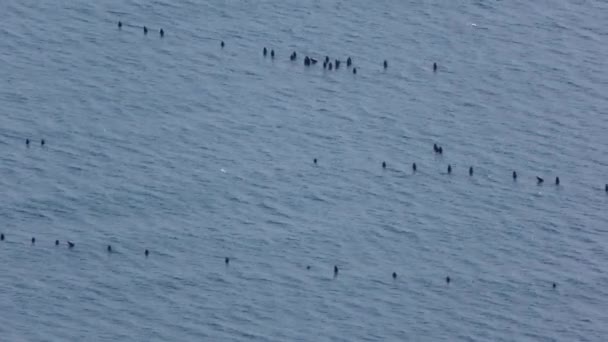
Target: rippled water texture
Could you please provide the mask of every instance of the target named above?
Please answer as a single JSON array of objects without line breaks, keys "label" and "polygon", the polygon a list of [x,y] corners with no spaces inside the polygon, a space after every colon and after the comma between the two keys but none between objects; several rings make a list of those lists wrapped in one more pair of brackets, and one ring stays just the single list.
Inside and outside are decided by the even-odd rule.
[{"label": "rippled water texture", "polygon": [[[598,0],[512,1],[235,1],[61,1],[7,0],[0,2],[0,232],[6,236],[0,244],[0,341],[605,341],[608,334],[608,195],[603,189],[608,180],[608,2]],[[303,56],[346,60],[351,55],[358,74],[342,65],[338,71],[303,65]],[[275,50],[276,58],[262,57],[262,47]],[[433,143],[443,146],[443,155],[433,154]],[[299,54],[295,62],[288,60],[293,50]]]}]

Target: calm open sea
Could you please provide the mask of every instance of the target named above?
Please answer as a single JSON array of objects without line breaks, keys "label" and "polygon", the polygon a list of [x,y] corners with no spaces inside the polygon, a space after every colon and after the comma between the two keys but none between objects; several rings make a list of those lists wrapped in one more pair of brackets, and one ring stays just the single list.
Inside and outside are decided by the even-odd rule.
[{"label": "calm open sea", "polygon": [[[226,0],[221,1],[117,0],[91,1],[2,0],[0,8],[0,231],[6,238],[0,242],[0,341],[607,341],[608,328],[608,152],[608,3],[604,0],[477,1],[317,0],[306,1]],[[324,56],[344,61],[338,70],[323,70]],[[355,76],[344,62],[350,55],[358,72]],[[304,67],[305,55],[319,59],[316,65]],[[443,147],[443,155],[433,153],[434,142]]]}]

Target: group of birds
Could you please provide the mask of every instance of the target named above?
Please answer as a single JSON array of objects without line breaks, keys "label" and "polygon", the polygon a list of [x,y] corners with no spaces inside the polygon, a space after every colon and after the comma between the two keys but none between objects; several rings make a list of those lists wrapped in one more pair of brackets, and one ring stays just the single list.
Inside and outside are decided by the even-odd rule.
[{"label": "group of birds", "polygon": [[[147,35],[149,31],[150,30],[146,27],[148,26],[143,26],[143,31],[144,35]],[[165,33],[163,29],[162,28],[159,30],[159,34],[161,38],[164,37]],[[122,21],[118,21],[117,25],[118,27],[118,29],[122,29],[123,25]]]},{"label": "group of birds", "polygon": [[[69,241],[66,241],[66,244],[69,249],[73,249],[75,247],[75,243],[71,241],[67,240]],[[110,253],[114,252],[111,245],[107,245],[106,250]],[[0,233],[0,241],[5,241],[6,237],[5,237],[4,233]],[[36,244],[36,238],[32,237],[30,241],[32,246]],[[146,257],[149,256],[149,252],[150,253],[148,249],[145,249],[144,254]],[[59,240],[55,240],[54,244],[55,246],[59,246],[60,245],[60,241]]]},{"label": "group of birds", "polygon": [[[336,59],[332,62],[329,56],[325,56],[323,63],[323,68],[328,70],[339,69],[341,64],[343,61]],[[303,63],[306,66],[316,65],[319,60],[313,57],[305,56]],[[290,61],[296,61],[298,57],[297,52],[294,50],[290,56]],[[352,58],[348,57],[345,62],[348,69],[353,65]],[[263,56],[266,57],[268,54],[268,50],[265,46],[262,51]],[[273,60],[275,57],[275,53],[274,49],[270,49],[270,56]],[[357,68],[354,66],[352,70],[353,74],[357,74]],[[384,65],[385,70],[388,66],[388,62],[385,60],[383,65]]]},{"label": "group of birds", "polygon": [[[329,56],[325,56],[323,60],[323,68],[329,70],[338,70],[344,61],[336,58],[332,61]],[[316,65],[318,63],[318,59],[307,55],[304,57],[303,64],[306,66]],[[357,68],[353,64],[353,59],[348,56],[345,62],[348,69],[352,66],[352,73],[357,75]],[[293,51],[290,56],[290,61],[296,61],[298,57],[297,52]],[[268,49],[265,47],[262,48],[262,53],[265,58],[268,54]],[[275,57],[275,53],[274,49],[270,49],[270,56],[273,60]],[[383,64],[383,68],[386,69],[388,68],[388,61],[384,59]],[[433,63],[433,71],[437,71],[437,63]]]},{"label": "group of birds", "polygon": [[[340,270],[338,266],[334,264],[334,268],[333,272],[334,278],[337,278]],[[75,247],[75,243],[71,242],[72,241],[67,241],[67,245],[69,249],[73,249]],[[225,256],[224,260],[225,266],[229,266],[230,262],[230,258]],[[108,253],[113,253],[112,245],[107,245],[106,249]],[[446,276],[445,280],[446,284],[451,284],[451,276]],[[397,279],[397,273],[392,271],[391,277],[395,280]],[[0,235],[0,241],[5,241],[5,236],[2,232]],[[148,257],[150,253],[148,249],[145,249],[144,253],[145,257]],[[36,240],[33,236],[31,239],[31,245],[35,245]],[[60,243],[59,240],[55,240],[55,246],[59,246]],[[306,269],[311,271],[311,266],[307,264]],[[556,288],[556,283],[553,283],[551,287]]]},{"label": "group of birds", "polygon": [[[328,70],[339,69],[343,61],[338,59],[330,60],[330,56],[325,56],[323,63],[323,68]],[[305,55],[303,63],[307,67],[318,63],[318,59]],[[270,58],[274,59],[276,55],[274,49],[269,50],[263,46],[262,53],[264,57],[270,55]],[[349,56],[345,62],[347,68],[352,67],[352,73],[357,75],[357,68],[353,66],[353,59]],[[433,149],[436,154],[443,154],[443,147],[434,144]],[[297,52],[293,51],[290,57],[291,61],[297,61]],[[75,247],[75,242],[67,241],[68,248],[71,249]],[[334,268],[334,278],[338,276],[339,270],[337,264]],[[107,245],[106,249],[108,253],[113,253],[112,245]],[[469,175],[473,176],[474,171],[473,166],[469,166]],[[165,33],[162,27],[159,31],[160,38],[164,37]],[[448,164],[447,171],[448,175],[452,173],[452,166]],[[388,69],[388,61],[384,59],[383,64],[384,69]],[[413,172],[417,172],[417,164],[413,162],[412,167]],[[512,175],[513,180],[517,180],[517,172],[513,170]],[[537,176],[537,184],[542,184],[544,179]],[[143,25],[143,30],[144,34],[148,34],[149,29]],[[226,257],[224,260],[227,267],[230,262],[230,258]],[[5,241],[5,236],[2,232],[0,235],[0,241]],[[444,280],[450,285],[451,279],[448,275]],[[123,23],[118,20],[118,28],[122,30]],[[555,180],[555,185],[560,185],[560,180],[557,176]],[[433,71],[437,71],[438,65],[433,62]],[[30,244],[35,245],[36,239],[32,236]],[[383,170],[387,168],[387,164],[383,160],[382,165]],[[45,140],[41,138],[40,143],[41,147],[45,145]],[[393,280],[397,278],[397,273],[393,271],[392,276]],[[147,258],[150,253],[146,248],[144,254]],[[26,141],[26,146],[29,147],[31,142],[29,138]],[[220,45],[223,49],[225,46],[225,42],[221,40]],[[60,244],[59,240],[55,240],[55,247]],[[318,163],[317,157],[313,159],[314,164]],[[606,194],[608,192],[608,183],[605,187]],[[553,283],[551,287],[556,288],[557,284]],[[312,266],[307,266],[306,269],[310,270]]]},{"label": "group of birds", "polygon": [[[435,153],[442,155],[443,153],[443,147],[434,144],[433,148]],[[537,176],[536,178],[538,186],[544,183],[544,178]],[[517,180],[518,176],[517,171],[512,171],[512,176],[513,180]],[[470,166],[468,172],[469,176],[473,176],[474,172],[473,166]],[[412,164],[412,170],[414,173],[417,172],[417,165],[414,161]],[[447,174],[452,174],[452,168],[451,164],[448,164],[447,169]],[[560,178],[556,176],[555,181],[555,185],[560,186]],[[384,160],[381,165],[383,169],[387,169],[387,164]],[[314,157],[313,162],[316,166],[318,163],[318,159]],[[608,184],[605,184],[605,192],[608,193]]]},{"label": "group of birds", "polygon": [[[40,142],[40,146],[45,146],[45,139],[41,139]],[[26,141],[26,146],[29,147],[31,142],[29,138],[27,138]]]},{"label": "group of birds", "polygon": [[[323,63],[323,69],[334,70],[332,69],[338,70],[340,66],[343,61],[338,59],[334,59],[332,63],[329,56],[325,56]],[[309,66],[317,64],[318,60],[313,57],[305,56],[303,62],[305,66]],[[352,73],[357,75],[357,68],[353,66],[353,63],[352,58],[348,57],[345,62],[348,69],[352,66]],[[267,57],[268,53],[273,60],[275,57],[275,53],[274,49],[270,49],[270,54],[266,46],[263,49],[263,56]],[[297,61],[297,54],[294,50],[290,56],[290,61]],[[143,29],[144,35],[148,35],[149,29],[144,24]],[[122,21],[118,21],[117,25],[119,30],[125,25]],[[388,69],[388,61],[384,60],[382,65],[384,69]],[[159,31],[160,38],[164,37],[165,33],[162,27]],[[223,40],[219,42],[222,49],[225,47],[225,42]],[[433,63],[433,71],[437,71],[437,63]],[[128,26],[134,26],[133,24]]]}]

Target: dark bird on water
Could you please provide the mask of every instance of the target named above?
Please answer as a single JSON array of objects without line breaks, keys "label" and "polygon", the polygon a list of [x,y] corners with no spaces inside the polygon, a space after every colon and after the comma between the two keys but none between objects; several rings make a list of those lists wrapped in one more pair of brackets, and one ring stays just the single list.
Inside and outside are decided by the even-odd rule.
[{"label": "dark bird on water", "polygon": [[607,192],[608,194],[608,184],[605,184],[605,192]]},{"label": "dark bird on water", "polygon": [[448,275],[446,278],[446,282],[448,285],[451,281],[450,277]]},{"label": "dark bird on water", "polygon": [[311,266],[309,265],[305,268],[308,270],[312,269],[311,268]]},{"label": "dark bird on water", "polygon": [[553,283],[552,286],[553,290],[554,289],[557,287],[556,283]]},{"label": "dark bird on water", "polygon": [[112,252],[112,248],[111,245],[108,245],[107,247],[107,251],[110,252]]},{"label": "dark bird on water", "polygon": [[451,174],[452,170],[451,164],[450,166],[449,164],[447,170],[448,174]]},{"label": "dark bird on water", "polygon": [[43,146],[45,145],[45,140],[43,139],[42,138],[40,143],[42,147]]},{"label": "dark bird on water", "polygon": [[148,29],[145,25],[143,28],[144,34],[147,34],[148,33]]},{"label": "dark bird on water", "polygon": [[396,272],[393,272],[392,274],[392,278],[395,279],[396,279],[397,275]]},{"label": "dark bird on water", "polygon": [[263,56],[266,56],[267,54],[267,49],[265,46],[263,49]]},{"label": "dark bird on water", "polygon": [[437,64],[435,63],[433,63],[433,71],[437,71]]},{"label": "dark bird on water", "polygon": [[314,158],[313,162],[315,163],[313,164],[317,164],[317,158]]},{"label": "dark bird on water", "polygon": [[161,28],[159,32],[160,34],[161,39],[163,36],[164,38],[164,30]]},{"label": "dark bird on water", "polygon": [[295,61],[297,59],[297,55],[295,51],[291,54],[290,59],[291,61]]},{"label": "dark bird on water", "polygon": [[352,65],[352,61],[351,57],[348,57],[346,63],[348,68],[349,67]]},{"label": "dark bird on water", "polygon": [[221,48],[224,48],[225,44],[223,40],[222,39],[220,46],[221,44]]},{"label": "dark bird on water", "polygon": [[311,62],[309,57],[307,55],[304,60],[304,65],[306,66],[310,66],[310,62]]},{"label": "dark bird on water", "polygon": [[327,62],[324,61],[323,64],[323,68],[326,69],[327,67]]},{"label": "dark bird on water", "polygon": [[68,247],[69,249],[70,247],[70,249],[74,247],[75,245],[73,242],[69,241],[67,241]]},{"label": "dark bird on water", "polygon": [[335,61],[335,68],[336,70],[339,69],[340,65],[341,62],[337,59]]},{"label": "dark bird on water", "polygon": [[473,174],[473,169],[472,165],[469,169],[469,175],[472,176]]},{"label": "dark bird on water", "polygon": [[536,179],[537,177],[537,184],[542,184],[544,181],[544,179],[540,177],[537,176]]},{"label": "dark bird on water", "polygon": [[388,64],[387,60],[384,60],[383,65],[384,69],[387,69],[388,65]]},{"label": "dark bird on water", "polygon": [[559,177],[556,177],[555,181],[555,185],[560,185],[560,181]]},{"label": "dark bird on water", "polygon": [[415,173],[417,171],[417,167],[416,163],[413,163],[412,165],[412,169]]},{"label": "dark bird on water", "polygon": [[383,161],[382,164],[382,168],[385,169],[386,167],[386,162]]},{"label": "dark bird on water", "polygon": [[229,257],[226,257],[225,260],[225,264],[228,265],[230,261]]},{"label": "dark bird on water", "polygon": [[5,237],[4,234],[0,234],[0,241],[4,241]]},{"label": "dark bird on water", "polygon": [[353,68],[353,74],[357,74],[357,68]]},{"label": "dark bird on water", "polygon": [[513,170],[512,175],[513,180],[516,180],[517,178],[517,173],[518,172],[514,171]]},{"label": "dark bird on water", "polygon": [[55,240],[55,246],[58,246],[59,244],[59,240]]},{"label": "dark bird on water", "polygon": [[31,240],[31,244],[34,245],[36,241],[35,237],[32,237]]},{"label": "dark bird on water", "polygon": [[318,61],[318,60],[314,58],[310,58],[311,65],[312,63],[313,65],[317,63]]},{"label": "dark bird on water", "polygon": [[147,248],[145,251],[145,255],[147,258],[149,254],[149,250]]},{"label": "dark bird on water", "polygon": [[338,274],[339,270],[337,266],[335,264],[334,269],[334,276],[335,278]]},{"label": "dark bird on water", "polygon": [[333,69],[333,66],[331,62],[329,62],[328,65],[328,69],[331,70]]},{"label": "dark bird on water", "polygon": [[26,139],[26,145],[28,148],[30,144],[30,140],[28,139]]},{"label": "dark bird on water", "polygon": [[121,29],[122,27],[122,23],[120,20],[118,23],[118,28]]},{"label": "dark bird on water", "polygon": [[271,54],[270,52],[271,58],[273,58],[275,57],[275,53],[274,50],[271,50]]}]

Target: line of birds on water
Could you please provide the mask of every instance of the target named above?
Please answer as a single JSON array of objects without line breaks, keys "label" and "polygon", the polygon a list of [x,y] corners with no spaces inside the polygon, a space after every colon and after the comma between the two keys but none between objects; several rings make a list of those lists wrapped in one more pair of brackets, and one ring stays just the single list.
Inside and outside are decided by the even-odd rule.
[{"label": "line of birds on water", "polygon": [[[436,154],[443,155],[443,147],[439,146],[435,143],[433,147]],[[537,184],[540,185],[544,183],[544,178],[536,176]],[[448,164],[447,169],[447,174],[451,175],[453,170],[451,164]],[[416,173],[418,169],[417,164],[414,162],[412,165],[412,172]],[[517,171],[512,171],[512,178],[515,182],[518,177]],[[474,175],[474,170],[473,166],[470,166],[468,172],[471,177]],[[555,179],[555,185],[558,186],[560,185],[560,179],[558,175]],[[31,142],[29,138],[27,138],[25,143],[29,149]],[[40,144],[43,148],[46,143],[44,138],[40,140]],[[381,165],[383,169],[387,169],[387,164],[384,160]],[[604,190],[608,195],[608,182],[605,186]],[[318,163],[318,159],[314,157],[313,162],[316,166]]]},{"label": "line of birds on water", "polygon": [[[323,69],[334,70],[332,69],[338,70],[340,66],[343,61],[334,58],[334,62],[331,61],[329,56],[325,56],[323,64]],[[318,60],[316,58],[305,56],[304,61],[304,66],[309,66],[317,64]],[[270,54],[270,58],[275,59],[275,53],[274,49],[270,49],[270,53],[266,47],[263,47],[262,53],[265,58],[269,54]],[[352,70],[352,74],[357,74],[357,67],[354,67],[353,62],[351,57],[346,58],[346,64],[347,68],[353,66]],[[127,25],[122,23],[122,21],[118,21],[117,25],[119,30],[121,30],[123,26],[136,27],[140,27],[135,25]],[[290,61],[297,61],[297,54],[294,50],[290,56]],[[148,35],[149,30],[146,25],[142,26],[144,35]],[[388,68],[388,61],[384,59],[383,64],[383,68],[386,69]],[[160,37],[163,38],[165,34],[164,30],[161,28],[159,32]],[[437,63],[433,63],[433,71],[437,71],[438,68]],[[221,48],[225,48],[225,42],[222,40],[220,43]]]},{"label": "line of birds on water", "polygon": [[[443,154],[443,148],[435,143],[433,147],[436,154]],[[544,179],[542,177],[536,176],[537,184],[540,185],[544,183]],[[414,161],[412,164],[412,172],[416,173],[418,169],[417,165]],[[515,181],[518,177],[517,171],[512,171],[512,179]],[[473,166],[470,166],[468,172],[471,177],[474,175],[474,170]],[[449,163],[447,169],[447,174],[452,174],[452,167]],[[560,185],[560,179],[558,175],[555,179],[555,185],[558,186]],[[387,169],[387,164],[384,160],[381,165],[383,169]],[[314,157],[313,162],[316,166],[318,163],[318,159]],[[608,184],[605,184],[605,192],[608,193]]]},{"label": "line of birds on water", "polygon": [[[68,249],[72,249],[75,247],[75,243],[67,239],[66,244],[68,248]],[[6,237],[4,233],[0,233],[0,242],[5,241]],[[114,252],[111,245],[107,245],[106,250],[110,253]],[[31,244],[33,247],[36,243],[36,238],[32,236],[31,240]],[[150,253],[148,249],[145,249],[144,254],[147,258],[148,257]],[[59,246],[60,245],[60,241],[59,240],[55,240],[54,244],[55,246]]]},{"label": "line of birds on water", "polygon": [[[335,279],[337,278],[340,270],[338,266],[334,264],[333,274]],[[66,241],[67,245],[69,249],[73,249],[75,247],[75,243],[71,241]],[[113,253],[112,245],[106,245],[106,249],[108,253]],[[230,258],[225,256],[224,260],[225,266],[229,266],[230,262]],[[448,285],[451,283],[451,276],[446,276],[445,280]],[[5,241],[5,236],[2,232],[0,235],[0,242]],[[35,237],[31,237],[31,246],[35,245],[36,241]],[[398,276],[396,272],[392,272],[391,277],[396,280]],[[147,259],[150,253],[148,249],[145,249],[144,254]],[[60,246],[60,241],[55,239],[55,246]],[[311,266],[307,264],[306,269],[311,271]],[[557,286],[556,282],[551,285],[555,289]]]}]

